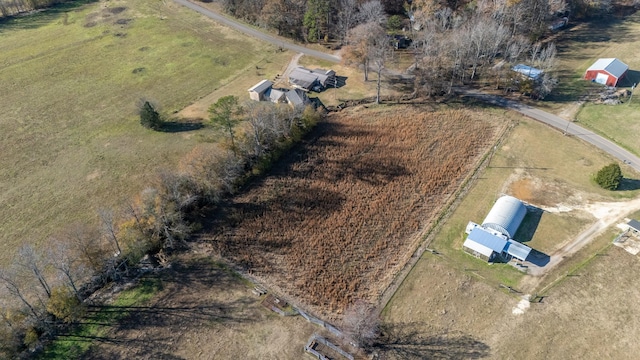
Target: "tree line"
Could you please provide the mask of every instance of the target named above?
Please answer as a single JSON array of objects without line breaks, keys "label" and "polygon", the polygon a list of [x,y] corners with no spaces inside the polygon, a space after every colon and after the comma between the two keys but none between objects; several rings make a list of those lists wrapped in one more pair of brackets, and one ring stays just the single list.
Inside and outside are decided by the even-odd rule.
[{"label": "tree line", "polygon": [[7,17],[29,12],[34,10],[47,8],[58,4],[64,2],[61,0],[0,0],[0,18]]},{"label": "tree line", "polygon": [[[249,179],[263,172],[281,154],[302,138],[322,117],[322,113],[312,108],[292,108],[286,105],[261,102],[240,103],[236,97],[228,96],[221,99],[210,108],[211,119],[210,126],[219,127],[227,136],[222,146],[197,146],[182,159],[177,169],[160,171],[147,188],[118,209],[102,209],[97,212],[95,224],[73,223],[38,246],[25,244],[17,252],[11,265],[0,269],[0,349],[0,358],[19,358],[38,348],[62,330],[83,318],[90,295],[107,284],[138,273],[141,260],[149,254],[154,261],[162,263],[174,252],[186,249],[189,237],[201,226],[197,223],[205,213],[209,215],[224,197],[234,193]],[[156,112],[150,103],[141,108],[141,123],[150,107]]]},{"label": "tree line", "polygon": [[[568,17],[575,19],[606,15],[613,7],[612,0],[499,0],[495,1],[421,0],[405,1],[385,0],[221,0],[225,12],[288,37],[307,42],[328,42],[344,48],[343,57],[346,64],[358,66],[363,69],[365,81],[372,69],[377,75],[377,102],[380,98],[381,76],[394,54],[390,46],[390,34],[401,33],[411,38],[415,61],[410,70],[416,76],[414,95],[433,95],[450,93],[454,86],[487,79],[496,87],[509,91],[517,91],[534,98],[545,98],[558,83],[554,73],[556,46],[544,40],[552,21]],[[520,62],[542,70],[542,76],[535,78],[514,76],[511,67]]]}]

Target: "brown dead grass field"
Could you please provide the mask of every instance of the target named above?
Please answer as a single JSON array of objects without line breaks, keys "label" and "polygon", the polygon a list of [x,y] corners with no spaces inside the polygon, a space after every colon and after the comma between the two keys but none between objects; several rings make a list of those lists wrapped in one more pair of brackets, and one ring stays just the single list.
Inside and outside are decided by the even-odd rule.
[{"label": "brown dead grass field", "polygon": [[251,293],[249,285],[210,260],[188,254],[183,256],[175,264],[173,268],[145,276],[147,280],[158,282],[162,289],[148,305],[142,307],[122,309],[129,312],[128,316],[116,324],[102,337],[96,340],[89,353],[83,355],[84,359],[297,359],[305,357],[303,347],[310,336],[321,329],[300,317],[282,317],[269,311],[260,304],[260,298]]},{"label": "brown dead grass field", "polygon": [[221,255],[283,294],[309,307],[315,313],[333,318],[349,304],[357,300],[374,302],[414,251],[424,231],[445,201],[457,188],[495,138],[503,119],[465,110],[434,110],[428,107],[394,106],[395,107],[355,108],[331,115],[319,125],[310,139],[294,150],[276,166],[270,174],[230,201],[216,217],[210,232],[204,236]]}]

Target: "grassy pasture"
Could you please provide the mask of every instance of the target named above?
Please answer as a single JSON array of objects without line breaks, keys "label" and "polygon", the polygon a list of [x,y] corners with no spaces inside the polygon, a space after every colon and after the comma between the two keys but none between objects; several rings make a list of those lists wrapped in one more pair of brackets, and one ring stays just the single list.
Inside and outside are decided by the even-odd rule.
[{"label": "grassy pasture", "polygon": [[[92,222],[97,208],[117,206],[144,188],[151,175],[159,168],[175,166],[179,158],[193,147],[200,137],[190,132],[158,133],[145,130],[139,125],[136,113],[136,102],[143,97],[157,102],[165,113],[173,113],[235,78],[242,76],[274,54],[272,48],[223,27],[171,2],[158,3],[144,0],[91,3],[80,7],[58,9],[0,23],[0,158],[0,242],[5,250],[0,256],[0,264],[6,264],[17,246],[26,241],[40,243],[72,222]],[[205,128],[199,134],[212,132]]]},{"label": "grassy pasture", "polygon": [[[623,19],[609,18],[578,25],[563,31],[558,38],[558,68],[560,75],[558,87],[541,106],[546,107],[555,113],[561,113],[574,102],[580,100],[582,95],[590,93],[598,93],[603,89],[602,85],[591,83],[582,79],[587,68],[599,58],[617,57],[629,66],[628,76],[620,81],[619,88],[630,88],[635,83],[640,83],[640,58],[637,53],[640,46],[640,11]],[[615,106],[587,103],[575,114],[567,114],[567,119],[576,120],[598,133],[605,136],[623,146],[636,154],[640,154],[640,144],[637,140],[637,135],[640,130],[640,118],[637,114],[640,108],[636,92],[631,102]]]}]

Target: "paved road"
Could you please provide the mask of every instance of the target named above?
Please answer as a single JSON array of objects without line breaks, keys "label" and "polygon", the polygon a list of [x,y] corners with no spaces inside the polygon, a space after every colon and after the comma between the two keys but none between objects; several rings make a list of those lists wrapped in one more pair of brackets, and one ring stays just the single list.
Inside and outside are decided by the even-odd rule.
[{"label": "paved road", "polygon": [[195,11],[216,21],[258,39],[289,50],[332,62],[336,63],[340,62],[340,57],[304,47],[274,36],[262,32],[235,20],[228,18],[208,9],[186,0],[174,0],[175,2]]},{"label": "paved road", "polygon": [[620,160],[626,163],[640,173],[640,158],[612,142],[593,132],[582,127],[577,124],[570,122],[555,115],[512,100],[510,100],[497,96],[488,94],[475,90],[458,88],[456,90],[470,97],[476,98],[485,102],[515,110],[524,115],[554,127],[564,132],[568,135],[577,137],[593,145]]}]

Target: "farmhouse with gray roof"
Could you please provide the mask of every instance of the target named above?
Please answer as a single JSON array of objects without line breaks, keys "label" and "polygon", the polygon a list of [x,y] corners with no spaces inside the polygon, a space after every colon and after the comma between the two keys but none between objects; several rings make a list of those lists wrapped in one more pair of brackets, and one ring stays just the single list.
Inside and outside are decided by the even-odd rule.
[{"label": "farmhouse with gray roof", "polygon": [[336,80],[335,75],[335,71],[332,70],[316,69],[311,70],[303,67],[294,68],[289,75],[289,81],[292,86],[305,91],[317,90],[321,90],[329,86],[334,86]]},{"label": "farmhouse with gray roof", "polygon": [[287,103],[294,107],[303,106],[309,103],[309,99],[304,91],[297,89],[293,89],[273,88],[274,83],[268,80],[263,80],[249,89],[248,88],[250,99],[257,101],[268,101],[274,103]]}]

